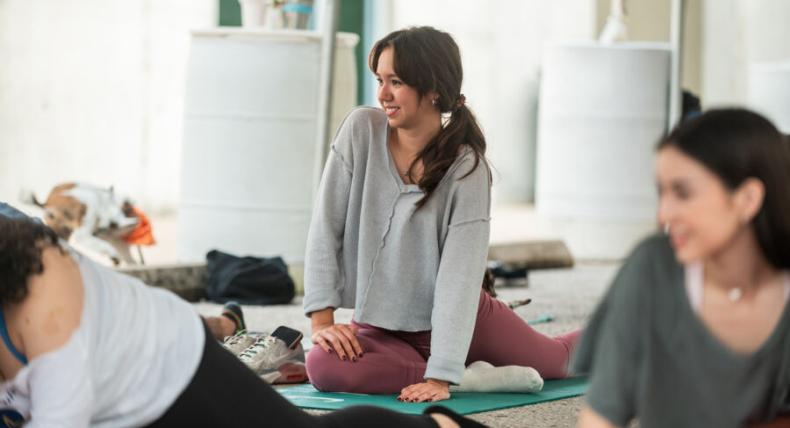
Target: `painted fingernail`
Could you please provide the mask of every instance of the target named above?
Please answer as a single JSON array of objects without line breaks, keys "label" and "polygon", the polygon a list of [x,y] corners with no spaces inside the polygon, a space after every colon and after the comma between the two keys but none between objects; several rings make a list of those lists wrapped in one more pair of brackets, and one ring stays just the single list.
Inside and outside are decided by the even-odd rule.
[{"label": "painted fingernail", "polygon": [[345,355],[343,355],[342,357],[341,355],[341,360],[343,361],[347,361],[345,360],[347,359]]},{"label": "painted fingernail", "polygon": [[352,362],[356,362],[357,361],[357,357],[353,356],[352,355],[352,359],[351,357]]}]

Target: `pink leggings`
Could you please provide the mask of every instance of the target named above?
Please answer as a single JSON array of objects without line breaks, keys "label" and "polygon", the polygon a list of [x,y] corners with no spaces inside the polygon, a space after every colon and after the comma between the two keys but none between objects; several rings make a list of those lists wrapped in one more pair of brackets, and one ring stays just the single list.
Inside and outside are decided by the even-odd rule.
[{"label": "pink leggings", "polygon": [[[388,330],[364,324],[356,324],[359,328],[358,339],[365,354],[355,362],[340,360],[336,353],[328,353],[316,345],[308,352],[306,364],[308,375],[314,386],[321,391],[334,391],[387,394],[398,393],[406,386],[422,382],[430,352],[431,331],[415,332],[405,332]],[[567,374],[569,357],[581,331],[575,331],[552,339],[536,331],[502,302],[481,291],[476,323],[467,359],[466,364],[481,360],[496,366],[515,365],[534,367],[545,379],[564,378]]]}]

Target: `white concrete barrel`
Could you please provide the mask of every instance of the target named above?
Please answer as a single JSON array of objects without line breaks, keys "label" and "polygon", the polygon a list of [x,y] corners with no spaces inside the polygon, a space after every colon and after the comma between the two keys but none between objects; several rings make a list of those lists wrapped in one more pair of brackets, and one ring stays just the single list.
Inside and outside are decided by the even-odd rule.
[{"label": "white concrete barrel", "polygon": [[[203,260],[207,251],[215,248],[241,255],[282,256],[290,263],[303,261],[306,239],[312,208],[314,167],[319,106],[320,35],[314,32],[281,30],[275,31],[223,28],[193,32],[186,91],[181,187],[178,217],[179,261]],[[346,113],[356,105],[356,72],[353,51],[359,40],[355,34],[339,33],[337,37],[331,118],[332,134]]]},{"label": "white concrete barrel", "polygon": [[785,134],[790,134],[790,59],[785,61],[753,63],[749,65],[748,76],[747,105],[767,117]]},{"label": "white concrete barrel", "polygon": [[670,49],[667,44],[651,43],[626,43],[610,45],[589,43],[560,45],[548,49],[545,56],[539,100],[536,195],[537,213],[559,218],[629,221],[633,222],[654,221],[657,201],[653,173],[654,146],[666,129],[670,70]]}]

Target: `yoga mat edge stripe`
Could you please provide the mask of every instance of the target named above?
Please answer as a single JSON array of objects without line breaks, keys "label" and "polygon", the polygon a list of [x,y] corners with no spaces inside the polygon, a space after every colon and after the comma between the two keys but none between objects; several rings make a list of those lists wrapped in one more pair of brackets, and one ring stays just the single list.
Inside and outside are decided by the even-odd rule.
[{"label": "yoga mat edge stripe", "polygon": [[336,410],[355,405],[371,405],[385,408],[407,414],[421,414],[423,409],[435,404],[442,405],[462,414],[471,414],[511,408],[553,401],[580,396],[585,393],[587,386],[586,378],[581,377],[567,379],[546,381],[542,392],[534,394],[502,393],[453,393],[451,399],[437,403],[401,403],[396,400],[396,395],[376,395],[341,393],[323,393],[318,391],[310,384],[278,388],[278,392],[295,405],[302,408],[318,410]]}]

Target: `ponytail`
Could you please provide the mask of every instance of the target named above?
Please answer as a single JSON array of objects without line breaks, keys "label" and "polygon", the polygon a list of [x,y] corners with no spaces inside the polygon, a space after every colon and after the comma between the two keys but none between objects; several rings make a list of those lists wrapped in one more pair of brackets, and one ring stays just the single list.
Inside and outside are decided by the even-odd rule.
[{"label": "ponytail", "polygon": [[475,159],[473,167],[461,178],[467,177],[483,162],[486,168],[488,167],[485,157],[486,141],[473,113],[466,105],[464,95],[459,95],[456,107],[452,109],[450,118],[446,125],[440,131],[423,149],[416,157],[409,169],[409,174],[417,162],[422,161],[423,167],[423,174],[418,184],[424,195],[416,204],[418,209],[426,203],[460,153],[464,144],[473,150]]}]

